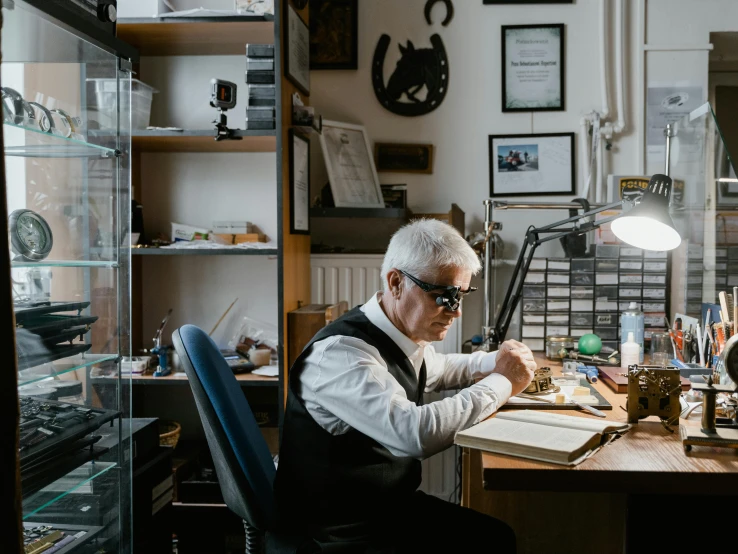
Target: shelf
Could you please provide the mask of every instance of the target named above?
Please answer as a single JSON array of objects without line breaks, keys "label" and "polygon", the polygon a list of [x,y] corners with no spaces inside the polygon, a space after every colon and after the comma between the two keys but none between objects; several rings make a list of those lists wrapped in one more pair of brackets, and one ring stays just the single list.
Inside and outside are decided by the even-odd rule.
[{"label": "shelf", "polygon": [[[133,375],[130,382],[134,385],[169,385],[188,384],[188,378],[184,372],[178,372],[162,377],[155,377],[152,375]],[[235,374],[236,379],[241,387],[247,386],[252,387],[275,387],[279,385],[279,377],[268,377],[247,373]],[[92,377],[92,382],[110,381],[115,380],[115,377],[101,376]],[[124,379],[128,380],[127,374]]]},{"label": "shelf", "polygon": [[117,466],[115,462],[99,462],[93,461],[86,463],[54,482],[28,497],[23,499],[23,520],[26,520],[73,492],[90,483]]},{"label": "shelf", "polygon": [[274,256],[278,255],[278,250],[270,248],[253,249],[239,248],[143,248],[132,248],[130,253],[134,256],[145,256],[156,255],[160,256],[175,255],[204,256],[221,255],[240,255],[263,256]]},{"label": "shelf", "polygon": [[119,19],[117,23],[117,32],[118,38],[132,45],[138,49],[141,56],[203,55],[245,55],[245,43],[274,44],[274,27],[273,16],[230,16],[224,17],[190,18],[173,18]]},{"label": "shelf", "polygon": [[[4,134],[4,152],[6,156],[45,158],[114,158],[118,154],[116,150],[93,144],[80,140],[60,136],[43,132],[40,128],[36,128],[5,122],[4,126],[8,129]],[[15,133],[9,129],[17,129],[25,131],[25,134]],[[13,144],[21,141],[22,136],[22,144]]]},{"label": "shelf", "polygon": [[109,361],[115,361],[119,358],[117,354],[84,354],[46,363],[35,367],[19,371],[18,380],[18,386],[22,386],[43,380],[54,376],[58,376],[75,370]]},{"label": "shelf", "polygon": [[406,209],[390,208],[310,208],[309,213],[310,217],[343,218],[379,218],[408,219],[411,215],[410,211]]},{"label": "shelf", "polygon": [[65,267],[88,268],[118,268],[119,264],[114,261],[97,261],[75,260],[42,260],[37,262],[31,261],[11,261],[11,268],[40,267]]},{"label": "shelf", "polygon": [[276,130],[234,130],[234,136],[241,136],[243,140],[232,140],[214,141],[214,130],[188,130],[180,132],[176,131],[150,130],[152,131],[135,131],[132,137],[133,147],[145,152],[276,152]]}]

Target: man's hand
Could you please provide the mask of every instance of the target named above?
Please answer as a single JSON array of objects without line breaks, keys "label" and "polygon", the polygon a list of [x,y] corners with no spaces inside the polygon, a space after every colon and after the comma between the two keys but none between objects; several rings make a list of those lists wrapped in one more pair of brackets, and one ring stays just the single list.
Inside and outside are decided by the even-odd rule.
[{"label": "man's hand", "polygon": [[512,397],[526,389],[534,376],[534,372],[537,367],[531,350],[524,344],[514,340],[507,340],[501,344],[496,357],[496,366],[494,372],[504,376],[512,383]]}]

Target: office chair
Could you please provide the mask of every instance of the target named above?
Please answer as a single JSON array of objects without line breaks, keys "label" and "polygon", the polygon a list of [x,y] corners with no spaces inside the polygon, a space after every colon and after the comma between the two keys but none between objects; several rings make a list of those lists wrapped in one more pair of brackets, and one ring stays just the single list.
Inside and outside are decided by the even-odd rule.
[{"label": "office chair", "polygon": [[[193,325],[185,325],[173,333],[173,344],[189,380],[214,463],[221,490],[228,508],[243,519],[246,538],[246,554],[262,554],[267,543],[281,552],[317,552],[312,541],[275,532],[276,511],[273,487],[276,472],[273,460],[240,385],[214,342],[204,331]],[[269,541],[265,540],[266,532],[270,534]]]}]

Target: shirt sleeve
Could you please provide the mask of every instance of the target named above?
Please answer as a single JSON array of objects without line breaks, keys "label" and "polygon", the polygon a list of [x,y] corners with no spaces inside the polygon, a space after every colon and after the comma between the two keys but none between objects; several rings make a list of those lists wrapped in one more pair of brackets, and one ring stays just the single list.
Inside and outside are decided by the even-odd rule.
[{"label": "shirt sleeve", "polygon": [[[329,414],[349,426],[377,441],[396,456],[407,456],[420,459],[430,456],[451,446],[456,432],[465,429],[489,416],[508,400],[511,392],[511,384],[504,376],[493,373],[455,395],[420,406],[409,400],[404,390],[389,372],[377,349],[357,338],[340,336],[316,343],[313,347],[319,346],[318,351],[311,354],[311,367],[306,367],[300,378],[304,400],[309,413],[318,412],[324,417]],[[341,427],[333,424],[333,433],[342,432]]]},{"label": "shirt sleeve", "polygon": [[433,392],[467,387],[476,381],[491,374],[495,370],[497,352],[484,352],[480,351],[469,354],[445,354],[437,353],[431,344],[425,348],[424,358],[426,362],[427,379],[426,384],[426,392]]}]

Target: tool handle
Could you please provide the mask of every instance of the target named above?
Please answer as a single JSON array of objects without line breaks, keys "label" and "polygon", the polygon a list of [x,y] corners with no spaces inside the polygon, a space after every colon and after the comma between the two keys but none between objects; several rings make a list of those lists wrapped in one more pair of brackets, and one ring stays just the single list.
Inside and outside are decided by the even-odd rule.
[{"label": "tool handle", "polygon": [[599,410],[588,405],[580,403],[576,401],[569,397],[569,401],[573,404],[579,408],[584,410],[596,416],[606,418],[606,414]]}]

